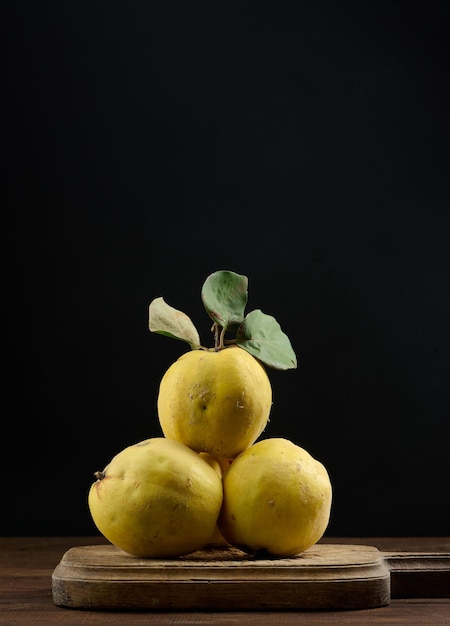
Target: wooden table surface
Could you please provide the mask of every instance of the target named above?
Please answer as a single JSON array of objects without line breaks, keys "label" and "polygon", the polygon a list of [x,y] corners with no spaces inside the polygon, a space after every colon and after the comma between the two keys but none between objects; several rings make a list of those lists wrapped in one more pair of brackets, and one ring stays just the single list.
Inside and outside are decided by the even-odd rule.
[{"label": "wooden table surface", "polygon": [[[52,626],[104,624],[109,626],[182,624],[244,625],[249,626],[253,624],[291,625],[296,624],[320,625],[333,624],[343,625],[380,624],[422,624],[428,626],[450,625],[450,593],[446,593],[441,597],[433,597],[432,589],[424,586],[423,597],[392,597],[388,606],[371,609],[348,611],[272,611],[214,613],[210,612],[123,612],[76,610],[55,606],[52,597],[52,573],[66,551],[72,547],[102,544],[106,541],[98,537],[0,537],[0,625],[31,625],[42,624]],[[347,538],[324,538],[321,542],[328,543],[370,545],[388,553],[403,552],[450,553],[450,538]],[[445,581],[449,580],[449,572],[445,571]]]}]

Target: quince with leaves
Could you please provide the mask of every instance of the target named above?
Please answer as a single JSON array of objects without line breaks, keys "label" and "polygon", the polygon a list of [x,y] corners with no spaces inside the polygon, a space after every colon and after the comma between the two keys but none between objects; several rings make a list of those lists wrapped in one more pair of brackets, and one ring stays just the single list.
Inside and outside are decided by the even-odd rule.
[{"label": "quince with leaves", "polygon": [[245,314],[248,297],[248,277],[230,271],[220,270],[208,276],[201,289],[201,298],[207,313],[213,322],[214,347],[210,348],[202,347],[197,329],[186,314],[168,305],[162,297],[154,299],[149,306],[149,331],[187,342],[191,349],[174,362],[164,374],[159,386],[157,402],[158,417],[164,436],[181,442],[197,452],[207,452],[218,457],[232,459],[252,445],[265,429],[269,419],[272,403],[272,388],[265,366],[281,370],[297,368],[297,360],[290,341],[274,317],[257,310]]}]

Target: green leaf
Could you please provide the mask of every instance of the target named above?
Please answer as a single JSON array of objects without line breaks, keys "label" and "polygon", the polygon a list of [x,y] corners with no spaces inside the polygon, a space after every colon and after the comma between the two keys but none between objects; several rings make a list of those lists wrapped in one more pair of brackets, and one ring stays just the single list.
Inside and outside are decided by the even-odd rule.
[{"label": "green leaf", "polygon": [[248,281],[247,277],[230,271],[221,270],[214,273],[207,277],[203,285],[201,292],[201,297],[205,308],[210,318],[220,326],[227,330],[242,323],[248,296],[247,290],[248,286]]},{"label": "green leaf", "polygon": [[238,345],[267,365],[279,370],[294,369],[297,367],[297,359],[289,339],[286,334],[282,331],[279,324],[274,317],[265,314],[260,310],[255,310],[248,314],[238,330],[236,337]]},{"label": "green leaf", "polygon": [[149,306],[149,327],[150,331],[189,343],[192,349],[200,349],[200,339],[197,331],[190,318],[182,312],[168,305],[161,296],[153,300]]}]

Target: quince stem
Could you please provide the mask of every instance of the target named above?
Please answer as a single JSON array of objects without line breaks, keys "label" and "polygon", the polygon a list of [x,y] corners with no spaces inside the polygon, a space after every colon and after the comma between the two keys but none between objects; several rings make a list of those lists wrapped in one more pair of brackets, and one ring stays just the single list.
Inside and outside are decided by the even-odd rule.
[{"label": "quince stem", "polygon": [[216,352],[226,348],[226,347],[230,345],[234,345],[238,343],[238,339],[225,339],[226,328],[221,326],[215,321],[211,329],[214,334],[214,341],[215,343],[214,348],[210,349]]},{"label": "quince stem", "polygon": [[215,322],[214,323],[211,329],[214,334],[214,351],[218,351],[223,350],[225,346],[224,347],[225,340],[224,340],[226,329],[218,324],[219,323]]}]

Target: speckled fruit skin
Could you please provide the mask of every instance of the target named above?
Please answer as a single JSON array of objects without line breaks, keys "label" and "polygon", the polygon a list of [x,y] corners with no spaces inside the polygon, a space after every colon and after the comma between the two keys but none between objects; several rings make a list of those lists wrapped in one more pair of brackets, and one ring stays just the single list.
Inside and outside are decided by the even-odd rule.
[{"label": "speckled fruit skin", "polygon": [[167,369],[160,383],[157,401],[158,418],[163,432],[165,436],[183,443],[197,452],[205,451],[219,457],[232,459],[253,444],[265,429],[268,421],[272,404],[272,391],[271,384],[265,369],[259,361],[239,346],[233,346],[217,351],[193,350],[184,354]]},{"label": "speckled fruit skin", "polygon": [[250,553],[267,553],[279,557],[291,557],[304,551],[316,543],[323,536],[329,521],[332,499],[332,487],[326,468],[305,450],[287,439],[279,438],[270,438],[256,443],[233,460],[223,480],[224,490],[223,504],[218,523],[221,533],[229,543]]},{"label": "speckled fruit skin", "polygon": [[209,542],[216,530],[223,497],[222,479],[217,470],[197,453],[180,443],[166,438],[158,437],[142,441],[119,452],[99,475],[99,479],[91,485],[88,497],[89,509],[97,529],[113,544],[136,557],[151,558],[180,556],[200,549]]}]

